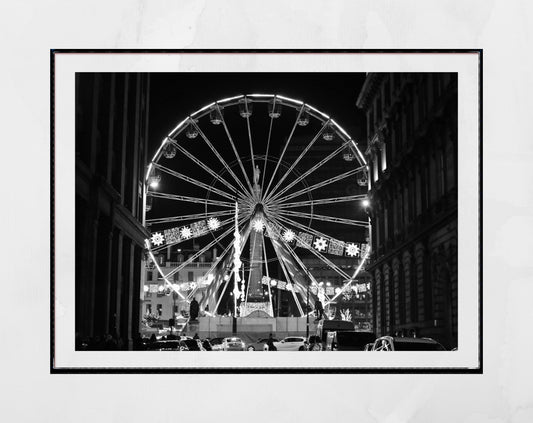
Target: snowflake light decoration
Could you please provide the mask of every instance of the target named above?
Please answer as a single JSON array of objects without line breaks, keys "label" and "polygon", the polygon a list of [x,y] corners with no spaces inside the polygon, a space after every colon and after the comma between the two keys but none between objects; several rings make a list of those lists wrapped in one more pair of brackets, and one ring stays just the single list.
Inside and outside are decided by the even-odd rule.
[{"label": "snowflake light decoration", "polygon": [[215,218],[211,218],[209,219],[208,219],[207,223],[210,230],[216,230],[220,227],[220,223],[219,219]]},{"label": "snowflake light decoration", "polygon": [[283,238],[286,242],[290,242],[294,240],[296,235],[295,234],[291,229],[287,229],[283,234]]},{"label": "snowflake light decoration", "polygon": [[314,242],[314,246],[316,250],[321,251],[325,251],[327,247],[327,240],[321,237],[319,238],[317,238]]},{"label": "snowflake light decoration", "polygon": [[164,240],[164,238],[162,234],[158,232],[154,234],[153,235],[151,238],[151,243],[156,246],[163,244]]},{"label": "snowflake light decoration", "polygon": [[264,228],[265,225],[263,220],[258,218],[259,219],[255,219],[252,224],[253,228],[256,232],[262,232]]},{"label": "snowflake light decoration", "polygon": [[188,239],[192,236],[192,232],[190,228],[188,227],[183,227],[182,229],[181,227],[180,233],[182,238]]},{"label": "snowflake light decoration", "polygon": [[346,254],[351,257],[354,257],[358,255],[360,251],[358,246],[356,244],[352,243],[346,245]]}]

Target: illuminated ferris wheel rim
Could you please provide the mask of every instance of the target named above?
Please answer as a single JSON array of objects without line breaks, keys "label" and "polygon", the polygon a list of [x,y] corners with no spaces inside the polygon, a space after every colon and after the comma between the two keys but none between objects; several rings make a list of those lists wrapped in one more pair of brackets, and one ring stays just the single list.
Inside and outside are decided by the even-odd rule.
[{"label": "illuminated ferris wheel rim", "polygon": [[[351,157],[356,158],[360,166],[353,170],[344,174],[345,175],[349,174],[354,175],[354,171],[368,173],[368,166],[364,157],[359,149],[356,141],[333,119],[328,115],[307,103],[284,96],[272,94],[249,94],[245,95],[240,95],[226,98],[210,103],[191,114],[181,121],[163,140],[148,166],[146,174],[146,182],[152,176],[152,172],[156,169],[164,170],[158,163],[162,156],[167,145],[172,144],[177,145],[176,137],[188,127],[195,127],[199,132],[198,120],[213,112],[217,113],[220,117],[221,121],[224,122],[222,111],[227,107],[245,104],[247,115],[247,120],[251,114],[251,108],[249,111],[247,105],[255,103],[269,103],[269,110],[272,104],[272,113],[278,107],[284,106],[289,107],[298,111],[298,116],[304,113],[309,117],[313,117],[322,123],[323,128],[328,128],[333,132],[338,135],[343,142],[342,147],[351,148],[356,154]],[[190,302],[191,294],[185,297],[176,289],[175,284],[171,283],[168,277],[175,273],[176,269],[165,275],[155,259],[154,252],[161,248],[152,249],[149,238],[145,242],[147,251],[159,273],[163,276],[165,283],[178,293],[180,297]],[[341,270],[348,282],[344,285],[340,292],[336,292],[334,296],[326,301],[326,305],[334,301],[353,281],[361,269],[367,258],[370,252],[369,247],[366,254],[361,256],[362,259],[357,268],[351,277]],[[287,230],[284,226],[290,221],[287,219],[283,219],[277,222],[280,228]],[[351,224],[347,221],[358,222],[350,219],[337,219],[337,223]],[[333,264],[330,260],[322,258],[326,262]],[[299,261],[292,251],[294,260]],[[220,257],[220,260],[227,251],[227,248]],[[311,277],[314,286],[317,282]],[[294,212],[285,211],[286,214],[292,213],[297,214]],[[322,130],[318,132],[315,138],[319,136]],[[255,156],[252,151],[252,163]],[[367,227],[370,228],[370,222],[367,222]],[[291,141],[292,133],[287,142]],[[269,183],[266,192],[271,187]],[[228,132],[231,144],[233,143]],[[295,197],[294,193],[288,196]],[[299,264],[305,267],[300,260]],[[275,191],[279,184],[272,190]],[[215,266],[212,267],[209,272],[213,270]],[[275,197],[282,194],[277,193]],[[307,270],[307,276],[310,276]],[[180,267],[185,266],[183,263]],[[224,233],[221,237],[225,237]],[[246,193],[251,195],[251,192]],[[301,239],[295,238],[299,241]],[[307,202],[301,202],[302,204]]]},{"label": "illuminated ferris wheel rim", "polygon": [[357,152],[357,158],[360,164],[366,166],[367,164],[365,159],[358,147],[358,143],[333,119],[328,115],[307,103],[287,97],[275,94],[247,94],[222,99],[208,104],[188,116],[177,125],[163,140],[148,166],[145,179],[147,181],[151,174],[154,162],[157,162],[169,140],[174,138],[182,132],[190,121],[199,119],[209,114],[213,107],[226,107],[238,105],[240,100],[246,100],[250,99],[250,102],[263,103],[268,103],[274,100],[274,104],[278,104],[296,109],[301,108],[306,110],[309,114],[323,123],[328,122],[338,133],[342,134],[346,141],[351,141],[352,148]]}]

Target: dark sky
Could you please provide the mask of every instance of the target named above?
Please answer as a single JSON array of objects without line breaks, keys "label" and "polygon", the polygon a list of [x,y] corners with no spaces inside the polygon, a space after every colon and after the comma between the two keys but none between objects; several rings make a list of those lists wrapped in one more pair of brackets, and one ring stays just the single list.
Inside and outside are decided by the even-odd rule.
[{"label": "dark sky", "polygon": [[149,144],[152,154],[169,131],[179,122],[187,116],[205,105],[223,98],[254,93],[277,94],[299,100],[309,104],[334,118],[353,138],[360,139],[366,134],[364,114],[356,107],[355,103],[365,78],[365,74],[359,73],[195,73],[170,73],[151,74],[151,115]]}]

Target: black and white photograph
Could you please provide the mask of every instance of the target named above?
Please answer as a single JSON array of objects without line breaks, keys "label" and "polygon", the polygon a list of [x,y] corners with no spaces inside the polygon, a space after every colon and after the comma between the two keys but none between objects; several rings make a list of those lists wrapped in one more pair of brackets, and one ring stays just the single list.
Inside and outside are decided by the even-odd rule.
[{"label": "black and white photograph", "polygon": [[[412,368],[422,368],[447,356],[454,360],[470,346],[459,343],[460,333],[478,343],[466,325],[460,325],[458,252],[459,140],[458,71],[406,72],[391,68],[390,72],[350,72],[341,66],[338,72],[108,72],[74,71],[75,189],[74,214],[74,304],[69,347],[83,364],[89,352],[130,352],[152,364],[164,358],[167,368],[202,368],[197,360],[206,360],[210,367],[224,367],[238,359],[244,369],[292,368],[294,363],[314,363],[308,369],[381,367],[413,352],[425,360],[409,362]],[[468,301],[470,326],[479,327],[479,301]],[[476,155],[477,138],[464,143]],[[468,281],[469,288],[478,289],[480,279]],[[448,365],[443,368],[461,370],[461,366]],[[470,171],[477,172],[476,163],[470,163]],[[477,261],[468,265],[476,271]]]},{"label": "black and white photograph", "polygon": [[301,420],[400,423],[528,423],[533,421],[532,335],[533,216],[531,123],[533,3],[521,0],[367,2],[342,0],[244,1],[30,1],[3,3],[2,12],[2,199],[2,369],[0,405],[3,422],[122,422],[229,421],[280,422]]}]

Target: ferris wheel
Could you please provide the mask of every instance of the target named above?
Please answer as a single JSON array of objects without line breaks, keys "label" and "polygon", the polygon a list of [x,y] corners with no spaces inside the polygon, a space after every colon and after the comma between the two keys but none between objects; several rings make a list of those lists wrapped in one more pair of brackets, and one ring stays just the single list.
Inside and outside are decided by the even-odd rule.
[{"label": "ferris wheel", "polygon": [[[272,303],[273,289],[286,291],[299,315],[304,316],[319,297],[326,307],[352,285],[368,256],[370,223],[364,211],[367,191],[367,164],[356,142],[333,118],[304,102],[278,95],[252,94],[222,99],[207,105],[186,117],[166,136],[148,166],[145,181],[145,225],[152,236],[145,241],[148,260],[156,266],[166,284],[184,300],[190,301],[198,290],[203,290],[201,302],[208,304],[212,314],[217,314],[223,297],[232,294],[242,317],[260,311],[273,317]],[[181,292],[176,274],[210,252],[211,256],[201,283],[188,293]],[[190,251],[171,271],[163,271],[155,257],[169,248]],[[343,284],[334,291],[327,291],[317,275],[317,268],[332,271]]]}]

